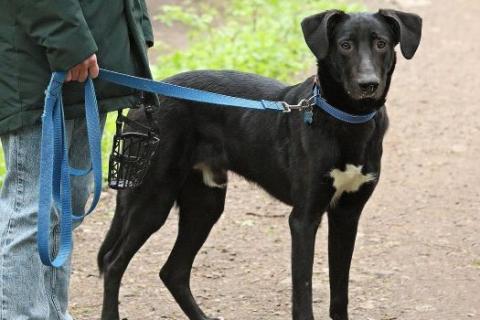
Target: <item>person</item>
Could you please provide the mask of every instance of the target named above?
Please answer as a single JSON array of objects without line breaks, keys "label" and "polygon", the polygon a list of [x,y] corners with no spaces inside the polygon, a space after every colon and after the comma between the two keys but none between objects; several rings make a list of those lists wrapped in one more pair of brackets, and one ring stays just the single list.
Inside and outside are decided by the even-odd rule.
[{"label": "person", "polygon": [[[71,166],[84,169],[90,167],[84,116],[82,83],[88,77],[96,78],[101,67],[124,73],[146,77],[151,77],[148,65],[147,48],[153,46],[153,34],[145,0],[61,0],[0,0],[0,95],[0,136],[4,152],[7,171],[0,195],[0,320],[25,319],[72,319],[67,310],[70,269],[70,261],[62,268],[56,269],[43,266],[39,258],[36,241],[39,188],[39,167],[42,111],[45,93],[52,71],[66,71],[67,75],[63,91]],[[139,93],[133,90],[94,80],[101,114],[121,108],[134,107],[142,102]],[[83,213],[90,191],[92,178],[76,178],[72,181],[73,211],[78,214]],[[51,236],[54,242],[58,237],[58,218],[52,229]]]}]

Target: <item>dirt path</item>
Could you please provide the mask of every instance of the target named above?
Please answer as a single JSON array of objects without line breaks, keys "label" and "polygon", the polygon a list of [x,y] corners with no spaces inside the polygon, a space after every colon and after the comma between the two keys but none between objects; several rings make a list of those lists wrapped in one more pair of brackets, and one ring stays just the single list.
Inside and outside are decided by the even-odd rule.
[{"label": "dirt path", "polygon": [[[478,182],[480,178],[480,124],[478,94],[480,86],[480,43],[474,31],[480,31],[480,4],[479,0],[427,1],[400,0],[391,2],[370,0],[370,7],[395,7],[418,12],[424,17],[425,28],[423,44],[412,63],[401,60],[398,66],[389,101],[391,127],[385,144],[384,170],[380,185],[365,211],[362,220],[352,268],[351,295],[351,319],[366,320],[455,320],[480,319],[480,188]],[[226,212],[196,260],[192,284],[195,294],[208,313],[221,315],[227,319],[290,319],[290,243],[287,219],[289,209],[240,179],[234,179],[230,186]],[[134,259],[124,280],[121,295],[121,314],[129,319],[185,319],[182,313],[158,278],[158,271],[166,259],[176,235],[177,214],[171,214],[168,223],[154,236]],[[95,256],[110,221],[114,206],[111,196],[106,197],[102,208],[77,231],[71,295],[71,309],[76,319],[97,319],[100,311],[102,290],[101,281],[97,276]],[[327,319],[328,293],[326,254],[326,226],[325,221],[318,236],[314,281],[316,319]]]}]

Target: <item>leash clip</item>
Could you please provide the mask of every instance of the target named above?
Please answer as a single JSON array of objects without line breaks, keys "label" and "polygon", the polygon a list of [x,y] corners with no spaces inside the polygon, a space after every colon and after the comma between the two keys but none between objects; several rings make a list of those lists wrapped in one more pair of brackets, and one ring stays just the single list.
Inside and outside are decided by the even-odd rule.
[{"label": "leash clip", "polygon": [[285,113],[289,113],[293,111],[293,110],[304,111],[311,111],[313,107],[315,104],[315,100],[318,95],[313,95],[313,96],[307,99],[303,99],[297,104],[292,105],[287,103],[288,102],[282,102],[282,105],[284,109],[283,112]]}]

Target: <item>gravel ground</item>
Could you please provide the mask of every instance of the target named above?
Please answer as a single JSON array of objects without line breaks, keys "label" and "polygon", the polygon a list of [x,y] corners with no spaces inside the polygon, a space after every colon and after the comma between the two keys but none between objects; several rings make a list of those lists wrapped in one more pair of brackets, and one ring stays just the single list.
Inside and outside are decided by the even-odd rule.
[{"label": "gravel ground", "polygon": [[[424,39],[418,54],[411,62],[399,61],[388,105],[392,125],[385,143],[384,166],[380,186],[366,208],[361,223],[351,274],[351,317],[360,320],[455,320],[480,319],[480,188],[478,183],[480,176],[480,121],[477,91],[480,86],[480,43],[473,31],[480,31],[480,0],[439,1],[413,0],[382,1],[366,0],[369,7],[394,7],[417,12],[424,17]],[[227,319],[290,319],[290,241],[287,219],[290,209],[240,178],[232,177],[225,213],[196,260],[192,280],[193,291],[208,314],[223,316]],[[173,211],[166,225],[149,240],[132,262],[124,279],[121,294],[121,315],[129,319],[186,319],[158,278],[158,272],[171,250],[176,233],[177,214]],[[101,307],[102,281],[98,276],[95,257],[113,214],[114,194],[110,192],[105,194],[101,208],[76,232],[76,244],[71,292],[71,312],[77,320],[98,319]],[[327,319],[329,302],[326,253],[326,225],[325,221],[318,236],[314,278],[314,302],[317,319]],[[158,1],[149,1],[153,9]]]}]

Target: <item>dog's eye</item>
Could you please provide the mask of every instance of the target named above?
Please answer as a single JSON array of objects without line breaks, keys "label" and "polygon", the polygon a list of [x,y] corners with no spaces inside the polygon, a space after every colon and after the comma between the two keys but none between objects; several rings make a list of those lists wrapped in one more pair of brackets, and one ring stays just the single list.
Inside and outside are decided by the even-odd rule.
[{"label": "dog's eye", "polygon": [[348,51],[352,49],[352,47],[351,43],[347,41],[344,41],[340,43],[340,46],[343,50]]},{"label": "dog's eye", "polygon": [[383,49],[385,48],[387,44],[386,41],[382,40],[377,40],[376,45],[378,49]]}]

